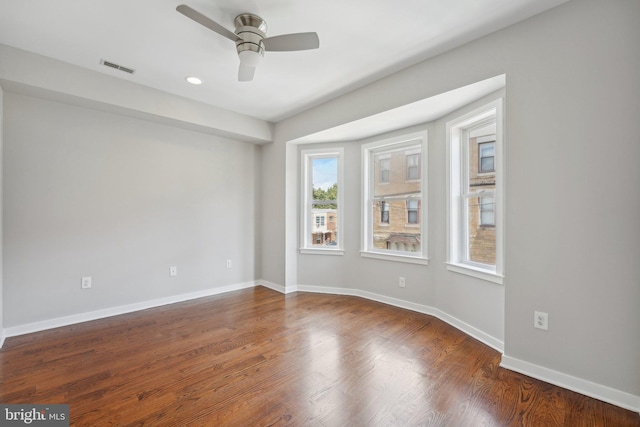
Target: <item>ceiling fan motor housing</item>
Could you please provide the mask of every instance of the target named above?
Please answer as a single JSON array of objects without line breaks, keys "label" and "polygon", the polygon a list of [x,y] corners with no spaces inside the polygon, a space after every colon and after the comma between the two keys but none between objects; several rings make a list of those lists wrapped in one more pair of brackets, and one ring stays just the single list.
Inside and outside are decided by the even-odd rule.
[{"label": "ceiling fan motor housing", "polygon": [[266,35],[267,27],[266,23],[263,19],[256,15],[246,13],[237,16],[234,21],[235,27],[236,27],[235,32],[242,40],[236,41],[236,47],[238,55],[242,57],[245,56],[242,52],[254,52],[260,55],[260,57],[264,56],[264,45],[263,40]]},{"label": "ceiling fan motor housing", "polygon": [[317,33],[313,32],[287,34],[266,38],[267,26],[265,21],[259,16],[248,13],[237,15],[234,21],[235,27],[235,33],[185,4],[180,4],[175,8],[178,12],[235,43],[240,62],[238,77],[238,81],[252,81],[257,67],[264,56],[265,50],[274,51],[293,51],[315,49],[319,48],[319,39]]}]

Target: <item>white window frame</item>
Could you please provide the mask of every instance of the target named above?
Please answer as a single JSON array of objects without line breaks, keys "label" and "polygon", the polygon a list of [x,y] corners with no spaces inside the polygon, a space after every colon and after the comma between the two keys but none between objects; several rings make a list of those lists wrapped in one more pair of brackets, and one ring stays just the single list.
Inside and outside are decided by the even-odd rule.
[{"label": "white window frame", "polygon": [[[418,132],[409,133],[396,137],[383,139],[364,144],[361,147],[362,192],[361,213],[362,222],[361,237],[361,256],[363,257],[418,264],[427,265],[429,260],[428,255],[427,210],[427,195],[428,135],[426,130]],[[372,233],[374,222],[379,222],[380,218],[376,218],[373,213],[373,203],[370,199],[370,191],[378,177],[375,173],[373,159],[377,150],[387,146],[397,145],[398,147],[414,145],[418,142],[421,146],[420,170],[421,186],[419,216],[419,223],[414,226],[420,228],[421,238],[421,251],[416,253],[378,249],[373,247],[373,240]]]},{"label": "white window frame", "polygon": [[[504,160],[504,101],[502,97],[446,123],[447,157],[447,270],[468,275],[499,284],[503,284],[504,272],[504,176],[505,169]],[[492,121],[495,116],[496,134],[494,156],[495,190],[486,193],[486,197],[495,196],[494,212],[496,237],[496,266],[490,266],[465,260],[468,247],[466,240],[467,214],[464,208],[466,196],[463,188],[467,179],[466,175],[469,169],[469,153],[468,134],[472,129],[485,125],[487,121]],[[483,193],[477,194],[480,198]]]},{"label": "white window frame", "polygon": [[[342,147],[335,148],[325,148],[301,150],[301,191],[300,224],[300,253],[309,254],[344,255],[344,235],[343,231],[344,217],[344,204],[343,200],[344,194],[343,178],[344,174],[343,163],[344,151]],[[312,159],[325,158],[337,157],[337,174],[338,194],[336,215],[338,223],[337,226],[337,246],[318,247],[313,245],[311,233],[315,224],[312,214],[313,205],[312,207],[313,196],[312,189],[313,181],[311,163]]]}]

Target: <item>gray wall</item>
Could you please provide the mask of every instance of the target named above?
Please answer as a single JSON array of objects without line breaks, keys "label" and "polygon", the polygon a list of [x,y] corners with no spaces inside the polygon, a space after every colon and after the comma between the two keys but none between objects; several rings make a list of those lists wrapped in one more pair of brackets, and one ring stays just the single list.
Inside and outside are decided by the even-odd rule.
[{"label": "gray wall", "polygon": [[[498,326],[491,312],[502,298],[495,286],[446,271],[444,267],[444,240],[441,229],[431,230],[430,255],[433,281],[424,286],[422,299],[498,339],[503,327],[505,356],[530,364],[636,396],[640,396],[640,288],[639,283],[640,219],[640,169],[637,164],[640,157],[640,78],[640,24],[640,2],[633,0],[582,0],[574,1],[402,71],[277,124],[275,144],[264,147],[263,166],[272,195],[264,204],[264,224],[274,224],[271,230],[265,228],[264,264],[263,278],[277,283],[294,283],[298,277],[284,277],[297,271],[286,264],[296,249],[288,236],[283,243],[281,229],[289,236],[297,232],[296,226],[283,218],[297,200],[284,188],[296,178],[294,166],[286,162],[287,141],[501,74],[506,74],[506,251],[504,295],[504,326]],[[363,269],[335,266],[349,286],[375,290],[367,281],[357,280]],[[533,328],[533,310],[549,312],[549,331],[545,332]],[[439,212],[429,211],[436,224],[442,224],[444,205]],[[431,189],[442,198],[443,186],[434,182]],[[429,174],[440,173],[434,164]]]},{"label": "gray wall", "polygon": [[[147,121],[9,92],[4,93],[4,263],[5,328],[22,324],[251,281],[259,276],[259,229],[256,212],[259,208],[260,147]],[[93,289],[80,290],[81,276],[93,276]],[[178,277],[169,277],[170,265],[178,266]],[[233,260],[233,269],[226,269],[225,259]]]},{"label": "gray wall", "polygon": [[[498,91],[436,121],[393,132],[377,137],[343,143],[301,145],[299,149],[341,146],[345,148],[344,158],[345,170],[344,188],[345,202],[343,219],[345,226],[344,239],[346,251],[344,257],[300,254],[297,260],[298,267],[297,284],[304,286],[354,288],[440,310],[459,321],[472,326],[490,337],[491,345],[502,348],[504,337],[504,286],[449,272],[444,267],[446,256],[446,169],[446,122],[460,115],[505,96],[504,91]],[[360,257],[359,251],[361,246],[361,204],[362,196],[361,145],[382,138],[387,138],[427,130],[428,174],[425,184],[427,188],[427,237],[429,266]],[[401,289],[398,285],[398,276],[406,277],[406,287]]]},{"label": "gray wall", "polygon": [[[321,287],[350,288],[361,289],[366,284],[364,290],[377,294],[405,300],[424,305],[433,305],[433,296],[425,283],[432,282],[432,269],[422,265],[384,261],[378,259],[364,258],[360,257],[362,223],[361,216],[362,185],[361,168],[361,145],[371,140],[342,143],[299,145],[299,150],[326,147],[344,147],[344,185],[342,189],[344,196],[343,216],[339,219],[343,221],[344,229],[342,237],[345,250],[344,256],[309,254],[299,254],[298,259],[298,285]],[[398,288],[398,276],[406,277],[406,288]],[[428,126],[419,126],[406,131],[411,132],[424,131]],[[385,135],[389,138],[397,133]],[[428,127],[430,137],[432,127]],[[428,150],[432,141],[429,139]]]}]

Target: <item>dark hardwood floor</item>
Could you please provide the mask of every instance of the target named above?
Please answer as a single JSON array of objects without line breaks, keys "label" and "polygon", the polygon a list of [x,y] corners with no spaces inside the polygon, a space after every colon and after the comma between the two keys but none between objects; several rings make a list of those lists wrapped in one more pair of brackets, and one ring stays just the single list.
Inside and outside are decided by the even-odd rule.
[{"label": "dark hardwood floor", "polygon": [[0,403],[68,403],[73,426],[274,426],[278,425],[309,426],[640,426],[640,415],[498,367],[501,354],[434,317],[354,297],[298,293],[284,295],[260,287],[8,339],[0,353]]}]

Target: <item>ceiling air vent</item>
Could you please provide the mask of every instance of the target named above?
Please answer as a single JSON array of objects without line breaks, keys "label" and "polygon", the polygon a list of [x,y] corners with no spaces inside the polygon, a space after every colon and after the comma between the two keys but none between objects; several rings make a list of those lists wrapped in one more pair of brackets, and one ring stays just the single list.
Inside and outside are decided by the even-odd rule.
[{"label": "ceiling air vent", "polygon": [[126,67],[101,59],[100,63],[105,66],[119,70],[130,74],[134,74],[135,70],[131,68]]}]

